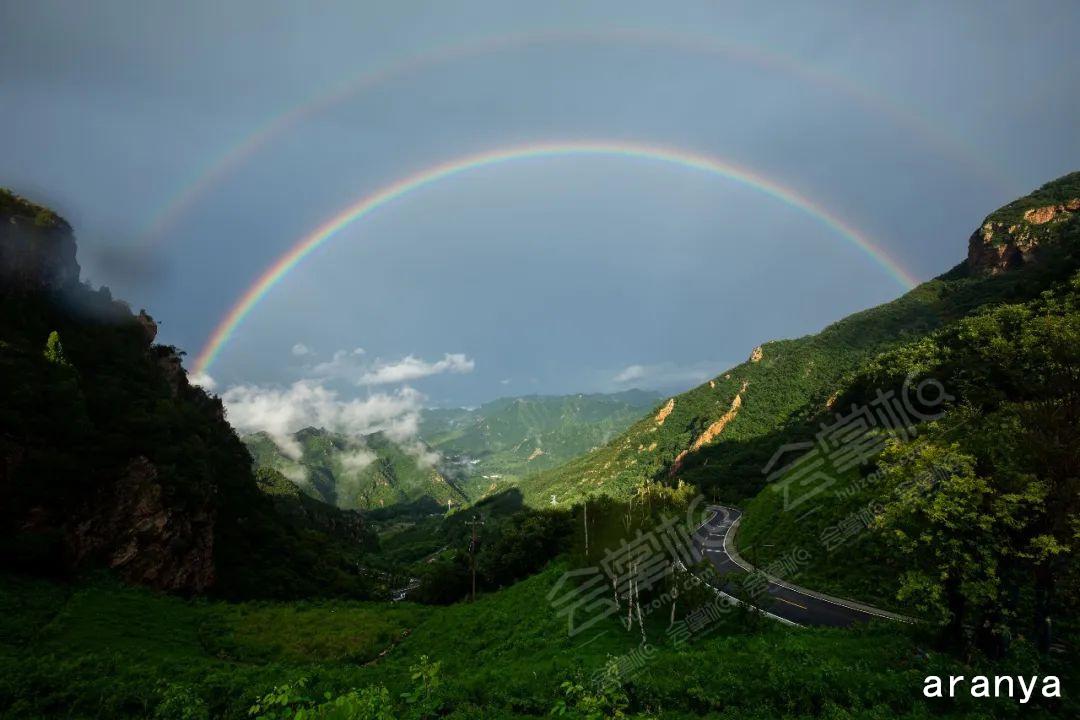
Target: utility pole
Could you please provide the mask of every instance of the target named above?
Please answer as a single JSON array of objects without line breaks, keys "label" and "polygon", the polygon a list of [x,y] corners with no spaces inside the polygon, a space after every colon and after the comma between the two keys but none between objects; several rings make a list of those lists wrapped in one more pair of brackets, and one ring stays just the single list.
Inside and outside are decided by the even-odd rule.
[{"label": "utility pole", "polygon": [[485,524],[478,514],[472,520],[465,523],[471,526],[472,530],[471,540],[469,546],[471,573],[471,591],[470,602],[475,602],[476,582],[476,566],[475,555],[478,545],[477,526]]},{"label": "utility pole", "polygon": [[584,501],[583,509],[584,513],[584,521],[583,519],[584,529],[585,555],[587,561],[589,554],[588,522],[587,509],[587,497]]}]

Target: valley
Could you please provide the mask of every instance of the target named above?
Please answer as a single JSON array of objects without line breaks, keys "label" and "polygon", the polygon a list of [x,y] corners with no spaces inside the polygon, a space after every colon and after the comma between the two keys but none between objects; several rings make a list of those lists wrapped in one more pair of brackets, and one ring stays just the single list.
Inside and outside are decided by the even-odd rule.
[{"label": "valley", "polygon": [[[984,674],[1061,677],[1062,694],[1029,697],[1024,717],[1064,717],[1076,712],[1074,663],[1080,600],[1076,556],[1080,316],[1080,175],[1073,172],[994,212],[971,234],[964,262],[891,302],[853,315],[807,337],[765,342],[743,362],[686,392],[668,398],[644,392],[505,398],[476,408],[423,411],[418,440],[302,428],[284,440],[265,433],[237,436],[219,397],[189,383],[177,349],[155,344],[157,322],[81,281],[71,226],[47,209],[9,193],[0,194],[0,258],[4,267],[0,368],[4,375],[0,435],[4,573],[0,588],[0,706],[6,716],[211,717],[766,717],[1014,717],[1012,699],[956,695],[944,706],[920,695],[924,677]],[[729,505],[737,528],[708,506]]]},{"label": "valley", "polygon": [[409,503],[444,509],[483,499],[516,486],[521,479],[606,444],[658,401],[659,395],[637,390],[604,395],[532,396],[499,399],[476,408],[424,409],[420,415],[420,437],[396,441],[383,433],[352,437],[315,428],[302,429],[291,436],[302,452],[298,458],[289,457],[290,448],[281,448],[266,432],[247,435],[243,439],[258,466],[276,469],[305,489],[312,497],[346,509],[369,509]]}]

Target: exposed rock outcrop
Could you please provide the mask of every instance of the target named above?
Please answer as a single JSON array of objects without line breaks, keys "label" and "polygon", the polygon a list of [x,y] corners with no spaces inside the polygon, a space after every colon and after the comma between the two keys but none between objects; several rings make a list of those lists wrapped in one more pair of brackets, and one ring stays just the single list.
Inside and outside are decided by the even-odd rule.
[{"label": "exposed rock outcrop", "polygon": [[680,452],[673,463],[669,474],[674,475],[679,471],[686,456],[697,451],[702,447],[710,443],[723,432],[725,428],[736,416],[742,405],[742,396],[748,385],[748,381],[744,381],[739,392],[734,398],[727,412],[707,427],[693,442],[689,448]]},{"label": "exposed rock outcrop", "polygon": [[214,580],[213,537],[213,512],[209,504],[199,507],[191,507],[168,498],[159,480],[157,468],[144,456],[131,461],[114,483],[103,484],[92,503],[69,528],[69,543],[77,563],[90,558],[102,560],[128,581],[170,591],[202,592],[212,585]]},{"label": "exposed rock outcrop", "polygon": [[671,398],[660,410],[655,417],[656,426],[661,426],[674,410],[675,404],[675,399]]},{"label": "exposed rock outcrop", "polygon": [[1040,250],[1049,236],[1048,227],[1067,220],[1080,209],[1080,198],[1072,198],[1064,202],[1029,208],[1014,222],[991,217],[969,238],[967,264],[972,273],[986,275],[997,275],[1036,260]]},{"label": "exposed rock outcrop", "polygon": [[749,361],[755,363],[760,362],[763,358],[763,351],[761,346],[756,346],[753,350],[749,358]]}]

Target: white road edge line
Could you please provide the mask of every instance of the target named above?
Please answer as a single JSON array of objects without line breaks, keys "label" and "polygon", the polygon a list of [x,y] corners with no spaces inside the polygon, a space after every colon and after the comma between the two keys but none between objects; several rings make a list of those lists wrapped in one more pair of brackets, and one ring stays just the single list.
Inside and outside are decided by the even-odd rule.
[{"label": "white road edge line", "polygon": [[[789,626],[803,628],[804,626],[791,620],[779,616],[769,612],[761,608],[747,603],[725,592],[706,582],[705,584],[719,597],[725,598],[730,603],[749,607],[769,618]],[[714,513],[695,529],[695,534],[711,522],[718,513]],[[710,548],[706,548],[706,552],[716,552],[718,549]],[[685,566],[680,560],[679,565],[685,570]],[[722,546],[719,550],[727,554]],[[727,531],[725,532],[724,537],[726,542]]]},{"label": "white road edge line", "polygon": [[[766,573],[766,578],[771,583],[808,598],[832,604],[853,611],[876,617],[912,624],[914,620],[897,615],[888,615],[866,609],[835,600],[830,599],[817,595],[812,595],[800,589],[781,580],[773,578]],[[754,568],[741,562],[729,553],[725,553],[730,560],[747,572],[754,573]],[[724,547],[726,551],[728,536],[741,518],[741,511],[739,517],[729,525],[724,536]],[[713,506],[722,508],[726,511],[734,510],[725,506]],[[707,524],[712,518],[702,524]]]},{"label": "white road edge line", "polygon": [[[779,616],[769,612],[757,606],[749,604],[719,589],[707,582],[703,583],[715,592],[717,596],[723,598],[731,605],[739,605],[744,606],[769,618],[789,626],[803,628],[804,626],[791,620]],[[687,569],[681,560],[676,563],[685,571]]]}]

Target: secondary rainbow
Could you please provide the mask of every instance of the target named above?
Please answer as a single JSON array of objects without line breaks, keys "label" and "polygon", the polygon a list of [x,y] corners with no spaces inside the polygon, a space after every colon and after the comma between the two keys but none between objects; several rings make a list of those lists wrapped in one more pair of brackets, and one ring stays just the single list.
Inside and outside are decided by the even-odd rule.
[{"label": "secondary rainbow", "polygon": [[748,169],[717,158],[668,147],[621,142],[586,142],[576,141],[515,146],[471,155],[439,164],[404,178],[358,200],[310,232],[274,261],[241,296],[215,328],[197,357],[194,372],[205,373],[242,321],[271,289],[300,262],[341,230],[391,202],[421,188],[464,173],[506,163],[531,159],[586,156],[603,156],[668,163],[726,178],[760,191],[808,214],[832,229],[875,261],[906,291],[917,282],[900,264],[853,226],[797,191]]},{"label": "secondary rainbow", "polygon": [[975,151],[967,141],[947,132],[939,123],[930,123],[907,104],[881,93],[881,89],[860,85],[849,78],[771,49],[720,41],[709,36],[649,29],[616,27],[601,29],[561,29],[477,38],[464,43],[425,50],[361,73],[310,97],[307,101],[271,117],[218,154],[210,157],[207,165],[175,193],[151,218],[139,234],[143,242],[153,244],[161,240],[190,210],[196,203],[233,172],[282,135],[306,121],[361,93],[426,68],[435,67],[472,57],[553,43],[618,44],[646,47],[653,46],[702,55],[723,57],[791,77],[839,97],[845,97],[900,126],[923,142],[973,168],[979,176],[991,180],[1008,196],[1015,195],[1016,188],[1002,176],[1002,172],[988,163],[986,154]]}]

